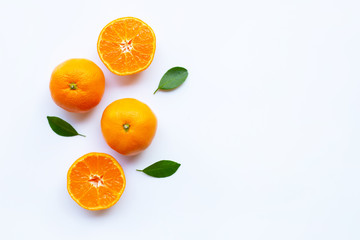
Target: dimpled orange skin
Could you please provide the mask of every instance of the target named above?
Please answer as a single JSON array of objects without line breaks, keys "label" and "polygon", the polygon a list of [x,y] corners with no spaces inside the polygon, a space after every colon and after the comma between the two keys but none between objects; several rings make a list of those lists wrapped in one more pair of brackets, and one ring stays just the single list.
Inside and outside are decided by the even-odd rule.
[{"label": "dimpled orange skin", "polygon": [[157,121],[156,117],[150,108],[145,104],[135,99],[129,98],[125,98],[123,99],[117,100],[107,106],[103,113],[101,121],[101,127],[103,135],[108,145],[113,149],[123,155],[135,155],[146,149],[151,143],[156,132],[157,126]]},{"label": "dimpled orange skin", "polygon": [[103,95],[105,88],[105,78],[103,72],[96,64],[89,60],[85,59],[71,59],[62,63],[55,68],[51,76],[50,83],[50,89],[51,95],[55,103],[60,107],[70,112],[87,112],[99,103]]}]

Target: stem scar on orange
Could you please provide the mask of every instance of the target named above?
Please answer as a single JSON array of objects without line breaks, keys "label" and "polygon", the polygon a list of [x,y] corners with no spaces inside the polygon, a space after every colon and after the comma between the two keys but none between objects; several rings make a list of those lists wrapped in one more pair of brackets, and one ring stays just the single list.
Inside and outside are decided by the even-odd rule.
[{"label": "stem scar on orange", "polygon": [[156,46],[156,39],[153,30],[145,23],[141,20],[133,17],[124,17],[115,20],[106,25],[102,30],[99,36],[97,44],[97,49],[100,59],[111,72],[118,75],[128,75],[137,73],[146,69],[151,63],[154,57]]},{"label": "stem scar on orange", "polygon": [[50,81],[50,90],[52,98],[57,105],[66,110],[72,112],[84,112],[88,111],[97,105],[101,101],[105,88],[105,78],[101,69],[92,61],[85,59],[70,59],[57,66],[52,73]]},{"label": "stem scar on orange", "polygon": [[156,132],[157,124],[157,120],[155,115],[147,105],[133,98],[124,98],[113,102],[107,106],[103,113],[101,121],[101,127],[103,135],[108,145],[113,149],[123,155],[135,155],[146,149],[151,143]]},{"label": "stem scar on orange", "polygon": [[120,198],[125,188],[126,182],[124,173],[122,168],[115,158],[105,153],[96,153],[89,153],[81,157],[74,162],[70,168],[67,175],[67,188],[72,199],[82,207],[89,210],[99,210],[106,209],[114,205]]}]

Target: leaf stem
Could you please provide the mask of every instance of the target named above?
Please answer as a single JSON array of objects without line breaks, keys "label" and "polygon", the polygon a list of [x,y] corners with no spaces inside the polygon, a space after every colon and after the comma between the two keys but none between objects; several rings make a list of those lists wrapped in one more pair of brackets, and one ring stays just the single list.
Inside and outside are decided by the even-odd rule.
[{"label": "leaf stem", "polygon": [[85,135],[79,134],[78,133],[79,136],[86,137]]},{"label": "leaf stem", "polygon": [[136,171],[143,172],[143,170],[136,169]]},{"label": "leaf stem", "polygon": [[123,129],[124,127],[125,132],[128,132],[130,127],[130,125],[126,123],[127,124],[123,124]]},{"label": "leaf stem", "polygon": [[155,94],[159,89],[158,87],[153,94]]},{"label": "leaf stem", "polygon": [[71,83],[69,84],[70,90],[77,90],[77,88],[78,88],[76,83]]}]

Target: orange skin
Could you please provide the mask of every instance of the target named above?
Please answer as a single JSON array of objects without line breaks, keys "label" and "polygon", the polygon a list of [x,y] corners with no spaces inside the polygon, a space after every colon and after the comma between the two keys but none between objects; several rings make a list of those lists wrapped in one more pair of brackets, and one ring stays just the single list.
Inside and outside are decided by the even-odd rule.
[{"label": "orange skin", "polygon": [[129,98],[117,100],[112,103],[104,110],[101,121],[101,127],[103,135],[108,145],[113,149],[123,155],[135,155],[146,149],[151,143],[157,128],[157,121],[156,117],[150,108],[145,104],[135,99]]},{"label": "orange skin", "polygon": [[100,101],[103,95],[105,88],[105,78],[103,72],[96,64],[89,60],[85,59],[71,59],[62,63],[55,68],[51,76],[50,85],[50,89],[51,95],[55,103],[60,107],[70,112],[85,112],[95,107]]},{"label": "orange skin", "polygon": [[70,168],[67,175],[67,188],[72,199],[82,207],[89,210],[99,210],[106,209],[114,205],[120,198],[125,188],[126,182],[125,176],[122,168],[115,158],[105,153],[88,153],[75,161]]},{"label": "orange skin", "polygon": [[149,67],[154,57],[156,46],[156,37],[151,27],[141,20],[133,17],[124,17],[115,20],[106,25],[102,30],[99,36],[97,44],[97,49],[100,59],[109,70],[115,74],[120,75],[128,75],[137,73],[144,70]]}]

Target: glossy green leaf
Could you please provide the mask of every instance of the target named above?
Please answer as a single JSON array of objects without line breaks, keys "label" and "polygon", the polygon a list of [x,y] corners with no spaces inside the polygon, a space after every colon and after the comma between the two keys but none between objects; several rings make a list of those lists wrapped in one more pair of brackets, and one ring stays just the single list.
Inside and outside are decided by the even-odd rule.
[{"label": "glossy green leaf", "polygon": [[175,67],[168,70],[161,79],[157,89],[155,90],[154,95],[159,89],[162,90],[170,90],[176,88],[182,84],[186,79],[188,76],[188,72],[185,68],[181,67]]},{"label": "glossy green leaf", "polygon": [[150,176],[158,178],[162,178],[167,177],[172,175],[177,171],[181,164],[175,162],[170,160],[161,160],[149,166],[142,170],[136,170],[139,171],[143,172],[146,174]]},{"label": "glossy green leaf", "polygon": [[77,135],[85,137],[84,135],[78,133],[69,123],[58,117],[52,116],[47,116],[48,121],[51,128],[55,133],[61,136],[69,137],[72,136],[77,136]]}]

